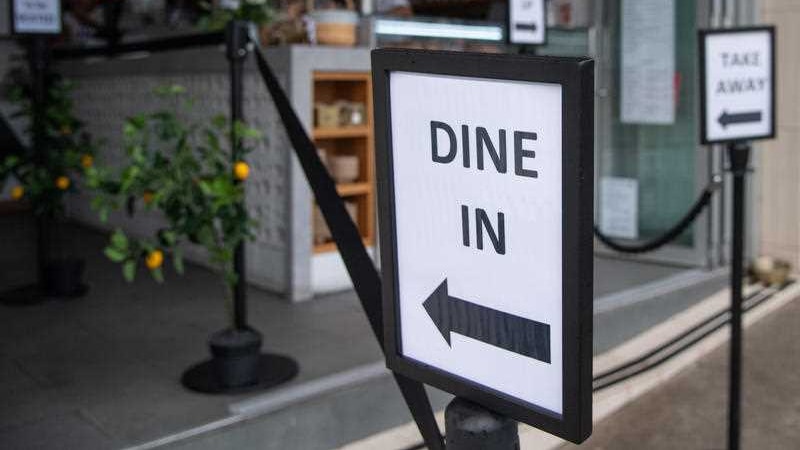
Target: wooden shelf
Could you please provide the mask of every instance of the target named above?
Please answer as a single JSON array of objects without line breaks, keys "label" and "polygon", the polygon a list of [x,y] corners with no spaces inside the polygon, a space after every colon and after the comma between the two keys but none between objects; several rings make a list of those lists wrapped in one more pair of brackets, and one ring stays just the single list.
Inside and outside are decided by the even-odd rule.
[{"label": "wooden shelf", "polygon": [[354,138],[362,138],[370,136],[371,130],[369,126],[363,125],[358,126],[351,126],[336,128],[314,128],[313,133],[313,139],[331,139]]},{"label": "wooden shelf", "polygon": [[[313,252],[314,254],[336,251],[338,250],[336,243],[332,241],[330,241],[323,243],[314,245]],[[373,245],[372,240],[365,238],[363,240],[365,246],[369,247]]]},{"label": "wooden shelf", "polygon": [[[366,247],[374,245],[375,213],[374,137],[372,127],[372,88],[370,72],[314,72],[312,105],[319,103],[331,103],[341,100],[362,103],[365,108],[365,121],[363,125],[329,128],[315,127],[311,132],[316,145],[324,148],[329,155],[356,155],[359,159],[360,172],[358,181],[350,183],[338,183],[336,187],[340,196],[346,199],[348,204],[356,203],[357,213],[354,218],[360,234]],[[331,241],[326,241],[312,246],[315,254],[337,251],[337,245]],[[319,220],[316,211],[313,220]]]},{"label": "wooden shelf", "polygon": [[372,192],[372,187],[370,183],[366,182],[356,182],[354,183],[343,183],[337,184],[337,190],[340,196],[344,197],[349,196],[361,195],[368,194]]},{"label": "wooden shelf", "polygon": [[371,74],[363,72],[314,72],[314,81],[363,81],[367,81],[371,79]]}]

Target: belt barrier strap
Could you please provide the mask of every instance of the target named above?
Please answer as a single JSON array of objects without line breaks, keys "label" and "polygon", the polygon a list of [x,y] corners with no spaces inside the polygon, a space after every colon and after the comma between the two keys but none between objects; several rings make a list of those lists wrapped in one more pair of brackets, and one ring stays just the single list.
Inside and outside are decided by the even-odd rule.
[{"label": "belt barrier strap", "polygon": [[[267,62],[262,50],[256,43],[254,51],[261,76],[272,97],[287,133],[310,185],[317,203],[330,229],[376,338],[383,349],[382,293],[380,276],[367,252],[357,228],[346,209],[333,180],[319,157],[314,144],[307,134],[284,92]],[[423,384],[394,373],[395,379],[429,450],[444,450],[441,434],[435,419],[431,405]]]}]

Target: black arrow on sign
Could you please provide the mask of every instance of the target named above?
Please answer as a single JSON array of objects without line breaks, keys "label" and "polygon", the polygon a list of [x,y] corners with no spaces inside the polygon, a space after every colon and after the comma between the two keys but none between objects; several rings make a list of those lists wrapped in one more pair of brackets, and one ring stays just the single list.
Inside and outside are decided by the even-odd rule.
[{"label": "black arrow on sign", "polygon": [[757,122],[761,121],[762,115],[761,111],[744,112],[731,114],[724,110],[718,118],[719,124],[723,126],[723,128],[730,124],[739,124],[744,123]]},{"label": "black arrow on sign", "polygon": [[515,29],[521,31],[526,31],[535,32],[537,29],[537,24],[535,23],[528,23],[530,24],[522,23],[516,23],[515,25]]},{"label": "black arrow on sign", "polygon": [[454,332],[506,350],[526,356],[549,364],[551,360],[550,345],[550,325],[499,311],[463,300],[449,295],[446,278],[422,304],[448,344],[451,345],[450,333]]}]

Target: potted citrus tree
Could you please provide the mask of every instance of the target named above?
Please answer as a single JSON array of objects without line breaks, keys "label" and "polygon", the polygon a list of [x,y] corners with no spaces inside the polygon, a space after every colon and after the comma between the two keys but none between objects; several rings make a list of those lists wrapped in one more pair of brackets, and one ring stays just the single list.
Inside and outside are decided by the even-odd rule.
[{"label": "potted citrus tree", "polygon": [[[106,220],[110,211],[135,204],[133,210],[159,211],[165,219],[165,226],[152,236],[132,237],[118,229],[111,236],[105,253],[110,260],[120,264],[124,278],[132,282],[138,270],[144,269],[159,282],[164,281],[163,264],[170,260],[177,274],[184,271],[182,248],[188,243],[203,247],[219,273],[225,288],[225,298],[231,320],[228,328],[211,336],[209,344],[220,385],[230,387],[243,386],[253,383],[257,374],[261,335],[253,329],[236,327],[233,318],[232,295],[238,276],[234,269],[234,253],[237,246],[253,236],[254,221],[245,207],[244,181],[249,177],[249,167],[244,158],[249,151],[248,144],[259,138],[259,133],[241,123],[230,124],[224,116],[216,117],[208,123],[184,123],[176,113],[190,106],[182,86],[169,86],[157,89],[157,94],[168,99],[173,108],[130,117],[125,123],[123,140],[126,157],[122,166],[115,169],[97,166],[87,170],[89,185],[98,191],[92,205],[99,212],[101,220]],[[243,144],[236,155],[230,155],[229,144],[232,132]]]},{"label": "potted citrus tree", "polygon": [[[60,297],[75,296],[84,292],[86,288],[83,282],[84,260],[65,254],[57,235],[58,225],[64,217],[66,195],[77,190],[77,183],[87,170],[93,166],[96,148],[80,120],[74,115],[71,97],[73,84],[57,76],[49,76],[46,85],[39,135],[35,137],[39,145],[24,147],[20,153],[8,155],[0,162],[0,185],[13,178],[15,184],[11,190],[12,198],[30,205],[37,219],[40,273],[39,281],[46,294]],[[34,140],[32,88],[28,72],[22,69],[14,69],[9,73],[5,87],[6,97],[21,108],[14,116],[25,116],[31,125],[24,131]]]}]

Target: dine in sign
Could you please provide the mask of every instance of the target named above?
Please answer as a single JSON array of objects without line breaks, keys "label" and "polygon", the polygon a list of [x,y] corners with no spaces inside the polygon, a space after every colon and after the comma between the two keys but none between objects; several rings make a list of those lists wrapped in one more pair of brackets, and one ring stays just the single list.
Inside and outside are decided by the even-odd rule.
[{"label": "dine in sign", "polygon": [[748,27],[730,29],[704,30],[700,32],[701,96],[701,140],[703,144],[771,138],[775,135],[775,70],[774,27]]},{"label": "dine in sign", "polygon": [[394,371],[468,399],[497,412],[577,443],[591,433],[593,127],[593,61],[589,59],[477,54],[403,50],[375,50],[372,55],[378,161],[379,210],[387,365]]}]

